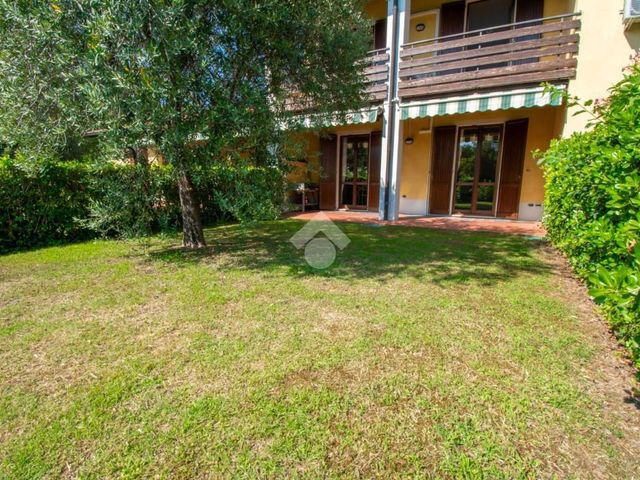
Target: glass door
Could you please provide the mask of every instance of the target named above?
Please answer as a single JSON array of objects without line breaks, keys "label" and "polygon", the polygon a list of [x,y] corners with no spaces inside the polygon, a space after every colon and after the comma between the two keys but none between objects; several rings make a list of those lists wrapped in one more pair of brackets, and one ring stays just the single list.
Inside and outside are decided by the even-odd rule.
[{"label": "glass door", "polygon": [[458,150],[458,158],[454,191],[454,205],[453,209],[455,213],[478,215],[495,215],[495,205],[498,165],[502,140],[502,126],[485,126],[465,128],[461,129]]},{"label": "glass door", "polygon": [[341,193],[340,197],[342,206],[348,208],[363,209],[367,209],[369,172],[369,135],[363,136],[349,136],[343,138],[341,170]]}]

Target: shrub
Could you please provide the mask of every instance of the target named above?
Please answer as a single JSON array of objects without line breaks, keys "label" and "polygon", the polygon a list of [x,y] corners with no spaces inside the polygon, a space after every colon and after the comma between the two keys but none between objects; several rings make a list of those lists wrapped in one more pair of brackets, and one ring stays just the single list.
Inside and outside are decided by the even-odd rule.
[{"label": "shrub", "polygon": [[279,216],[283,208],[285,185],[284,177],[279,169],[268,167],[258,167],[247,164],[230,165],[225,163],[219,163],[197,172],[194,182],[203,206],[203,216],[208,222],[224,219],[245,222],[274,219]]},{"label": "shrub", "polygon": [[[88,218],[81,223],[91,230],[103,236],[134,237],[157,232],[175,231],[182,224],[174,169],[170,166],[137,166],[112,164],[94,170],[91,179],[92,193]],[[284,197],[282,175],[278,169],[221,163],[199,168],[194,175],[194,186],[202,206],[202,219],[208,225],[224,220],[234,220],[246,222],[276,218],[281,212],[281,202]]]},{"label": "shrub", "polygon": [[608,101],[588,102],[584,105],[594,117],[592,130],[575,134],[570,138],[555,141],[541,159],[546,179],[545,222],[549,237],[556,247],[567,255],[578,274],[587,281],[592,296],[602,307],[618,337],[628,347],[636,364],[640,365],[640,247],[638,240],[640,233],[640,65],[636,64],[630,68],[623,81],[614,86]]},{"label": "shrub", "polygon": [[173,231],[180,226],[179,220],[180,214],[177,190],[172,168],[168,166],[157,166],[106,164],[92,169],[89,181],[91,192],[87,216],[78,223],[98,235],[105,237],[129,238],[146,235],[156,232],[166,232]]},{"label": "shrub", "polygon": [[0,160],[0,250],[19,248],[27,248],[59,242],[83,239],[90,235],[89,231],[78,226],[77,219],[85,217],[88,211],[89,193],[87,188],[88,168],[80,163],[42,160],[35,163],[3,157]]},{"label": "shrub", "polygon": [[[127,238],[146,235],[156,232],[173,232],[181,226],[181,218],[175,172],[171,166],[115,164],[90,165],[79,162],[45,161],[30,162],[4,157],[0,159],[0,251],[26,248],[60,242],[84,239],[97,236]],[[220,163],[201,168],[195,173],[194,184],[202,205],[203,219],[208,225],[223,220],[237,220],[243,222],[275,218],[280,214],[284,195],[284,180],[279,168]]]}]

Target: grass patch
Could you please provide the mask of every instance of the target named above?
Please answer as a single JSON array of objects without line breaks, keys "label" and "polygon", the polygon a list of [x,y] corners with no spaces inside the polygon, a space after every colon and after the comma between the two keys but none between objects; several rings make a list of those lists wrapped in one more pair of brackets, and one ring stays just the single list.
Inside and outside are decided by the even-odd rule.
[{"label": "grass patch", "polygon": [[609,348],[594,335],[576,298],[567,292],[540,242],[512,236],[340,224],[352,241],[329,270],[313,271],[288,240],[302,224],[295,221],[279,221],[248,228],[231,225],[206,230],[210,249],[191,253],[175,247],[176,238],[155,238],[134,242],[93,242],[0,256],[0,478],[76,477],[91,478],[318,477],[439,477],[449,478],[626,477],[637,468],[638,451],[629,446],[625,411],[610,406],[592,366]]}]

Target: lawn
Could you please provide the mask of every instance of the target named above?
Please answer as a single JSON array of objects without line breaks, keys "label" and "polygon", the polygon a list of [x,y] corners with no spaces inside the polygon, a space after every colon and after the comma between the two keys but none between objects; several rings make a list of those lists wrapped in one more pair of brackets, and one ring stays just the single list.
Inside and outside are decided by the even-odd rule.
[{"label": "lawn", "polygon": [[352,241],[329,270],[313,271],[287,239],[303,224],[292,219],[243,228],[232,224],[206,230],[211,249],[196,253],[179,250],[177,237],[123,242],[98,241],[0,256],[0,478],[218,478],[222,477],[389,478],[631,478],[640,475],[640,413],[624,390],[634,381],[601,320],[596,317],[583,291],[567,276],[562,264],[541,241],[523,237],[349,224],[340,224]]}]

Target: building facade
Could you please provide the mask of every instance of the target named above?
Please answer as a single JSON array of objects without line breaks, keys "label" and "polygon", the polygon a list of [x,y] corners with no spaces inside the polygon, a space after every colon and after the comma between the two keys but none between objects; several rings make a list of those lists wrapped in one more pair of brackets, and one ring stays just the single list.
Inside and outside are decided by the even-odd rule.
[{"label": "building facade", "polygon": [[[536,164],[535,151],[547,149],[551,140],[583,129],[586,119],[569,112],[561,92],[587,99],[606,97],[608,88],[622,78],[623,70],[640,45],[640,26],[627,27],[623,21],[624,0],[371,0],[365,10],[373,20],[372,47],[365,72],[371,106],[320,132],[301,133],[307,152],[296,166],[292,181],[318,184],[320,209],[378,210],[381,219],[394,220],[401,215],[454,215],[533,220],[539,220],[543,213],[544,185],[542,169]],[[553,91],[541,85],[553,85]]]}]

